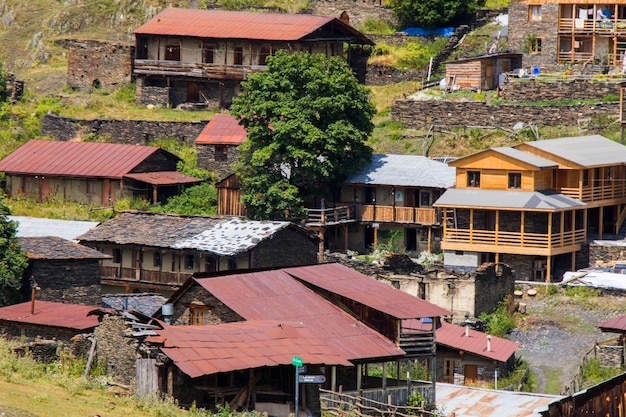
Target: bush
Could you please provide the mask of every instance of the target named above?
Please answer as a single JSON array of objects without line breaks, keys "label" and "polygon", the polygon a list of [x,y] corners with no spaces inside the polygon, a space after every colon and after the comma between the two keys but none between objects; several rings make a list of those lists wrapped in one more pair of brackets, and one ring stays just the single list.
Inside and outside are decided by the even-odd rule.
[{"label": "bush", "polygon": [[495,310],[490,314],[482,313],[478,318],[486,324],[487,333],[499,337],[504,337],[514,329],[517,327],[516,319],[513,313],[513,300],[509,295],[506,299],[499,303]]}]

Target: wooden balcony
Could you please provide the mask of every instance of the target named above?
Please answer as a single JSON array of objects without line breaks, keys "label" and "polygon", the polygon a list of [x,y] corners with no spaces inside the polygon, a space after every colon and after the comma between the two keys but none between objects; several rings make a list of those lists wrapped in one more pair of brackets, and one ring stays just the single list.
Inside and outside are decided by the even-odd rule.
[{"label": "wooden balcony", "polygon": [[168,77],[185,77],[205,79],[240,80],[246,80],[249,73],[254,72],[265,71],[268,66],[254,65],[235,65],[213,64],[186,62],[163,60],[151,60],[135,59],[134,64],[134,74],[139,75],[165,76]]},{"label": "wooden balcony", "polygon": [[626,19],[611,19],[609,20],[593,19],[563,18],[559,18],[559,32],[572,32],[584,34],[598,34],[621,33],[626,34]]},{"label": "wooden balcony", "polygon": [[615,183],[598,187],[568,188],[561,188],[558,192],[567,196],[586,203],[610,200],[618,199],[626,197],[626,190],[623,181],[615,181]]},{"label": "wooden balcony", "polygon": [[122,268],[110,266],[101,266],[101,280],[116,281],[120,283],[127,283],[129,282],[154,284],[172,286],[181,286],[193,273],[183,273],[147,270],[143,270],[132,268]]},{"label": "wooden balcony", "polygon": [[456,250],[483,251],[529,255],[530,254],[547,256],[579,250],[581,245],[586,240],[586,233],[584,229],[559,233],[548,234],[477,230],[446,228],[444,232],[444,240],[441,245],[443,249]]},{"label": "wooden balcony", "polygon": [[589,52],[577,52],[571,51],[567,52],[563,51],[558,51],[558,60],[560,63],[567,62],[575,62],[584,63],[593,60],[593,53]]},{"label": "wooden balcony", "polygon": [[436,209],[432,208],[396,207],[390,206],[362,205],[358,204],[333,208],[321,209],[307,209],[306,226],[312,226],[331,225],[335,224],[359,221],[389,223],[416,224],[425,224],[429,225],[438,223]]}]

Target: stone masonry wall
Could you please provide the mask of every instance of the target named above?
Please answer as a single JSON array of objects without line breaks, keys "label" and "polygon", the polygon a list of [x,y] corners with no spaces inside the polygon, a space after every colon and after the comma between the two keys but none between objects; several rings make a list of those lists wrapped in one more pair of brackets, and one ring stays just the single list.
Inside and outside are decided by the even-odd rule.
[{"label": "stone masonry wall", "polygon": [[545,126],[573,125],[582,120],[586,120],[600,115],[617,116],[619,112],[619,103],[615,102],[596,104],[585,104],[565,106],[552,106],[506,105],[494,106],[481,102],[424,101],[401,99],[394,101],[392,108],[392,119],[403,123],[405,127],[418,129],[430,126],[434,121],[438,121],[438,126],[455,127],[482,126],[494,126],[511,128],[518,122],[530,123]]},{"label": "stone masonry wall", "polygon": [[132,337],[132,330],[128,327],[125,319],[120,315],[106,315],[102,320],[99,326],[95,329],[96,345],[96,355],[99,360],[106,360],[107,374],[114,377],[116,382],[128,385],[134,386],[135,376],[136,362],[141,356],[138,351],[138,341]]},{"label": "stone masonry wall", "polygon": [[56,140],[65,141],[73,140],[90,134],[100,137],[104,137],[116,143],[144,145],[153,139],[162,138],[175,138],[189,145],[192,145],[208,121],[180,122],[161,122],[134,120],[123,120],[103,119],[85,120],[62,117],[52,114],[46,114],[42,122],[42,135],[51,137]]},{"label": "stone masonry wall", "polygon": [[578,100],[601,99],[609,95],[619,97],[620,93],[620,84],[608,82],[591,82],[587,80],[574,80],[576,81],[550,82],[513,82],[505,83],[501,88],[502,94],[502,98],[509,101],[541,101]]},{"label": "stone masonry wall", "polygon": [[74,41],[69,43],[69,51],[67,81],[67,85],[71,88],[85,92],[89,92],[96,88],[101,88],[107,90],[114,90],[122,85],[132,81],[134,46],[88,40],[90,41]]},{"label": "stone masonry wall", "polygon": [[312,14],[320,16],[329,16],[339,18],[344,11],[348,14],[349,23],[353,26],[362,24],[368,19],[391,21],[394,25],[397,21],[391,9],[383,5],[383,0],[317,0],[312,3]]},{"label": "stone masonry wall", "polygon": [[626,241],[622,240],[618,241],[593,241],[589,246],[589,266],[593,266],[606,264],[610,264],[614,261],[626,261]]},{"label": "stone masonry wall", "polygon": [[[557,2],[551,3],[546,2],[541,4],[541,21],[533,21],[529,20],[529,6],[527,2],[523,1],[510,2],[508,10],[509,20],[508,46],[512,50],[520,51],[524,52],[523,61],[525,67],[540,66],[555,64],[557,60],[558,20],[558,9],[559,5]],[[534,35],[541,40],[542,45],[540,53],[530,54],[524,51],[523,45],[525,40],[530,35]]]},{"label": "stone masonry wall", "polygon": [[251,256],[251,268],[279,267],[284,267],[317,264],[319,251],[318,239],[307,233],[287,228],[273,235],[272,239],[266,239],[258,244],[252,251]]},{"label": "stone masonry wall", "polygon": [[238,161],[239,152],[236,146],[226,146],[227,154],[227,161],[222,162],[215,159],[215,145],[196,145],[197,159],[197,167],[217,173],[219,178],[224,178],[233,172],[231,165],[234,162]]},{"label": "stone masonry wall", "polygon": [[243,321],[244,319],[218,299],[197,284],[185,293],[183,297],[176,302],[174,306],[174,314],[171,321],[175,325],[189,325],[191,313],[190,306],[195,305],[208,308],[208,324],[218,324],[230,322]]},{"label": "stone masonry wall", "polygon": [[624,365],[624,346],[616,345],[595,345],[595,352],[599,362],[600,366],[604,367],[608,367],[621,369]]}]

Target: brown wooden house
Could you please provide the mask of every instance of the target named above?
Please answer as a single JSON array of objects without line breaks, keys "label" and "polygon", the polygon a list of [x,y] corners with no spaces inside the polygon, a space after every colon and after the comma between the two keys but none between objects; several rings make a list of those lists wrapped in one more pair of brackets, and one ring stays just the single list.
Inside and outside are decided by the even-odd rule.
[{"label": "brown wooden house", "polygon": [[602,136],[594,135],[522,143],[512,148],[493,148],[464,157],[449,163],[457,169],[456,187],[445,192],[434,205],[444,210],[444,230],[442,244],[444,251],[444,265],[457,269],[473,270],[485,261],[503,262],[513,266],[517,273],[517,279],[558,280],[563,272],[586,266],[587,260],[576,257],[588,237],[616,236],[626,217],[626,178],[624,166],[626,159],[626,147]]},{"label": "brown wooden house", "polygon": [[323,17],[301,14],[283,14],[168,8],[135,30],[136,46],[136,56],[134,62],[134,74],[137,80],[137,100],[141,103],[176,107],[182,104],[227,108],[235,95],[239,92],[240,82],[246,80],[249,73],[266,70],[266,58],[279,50],[324,54],[328,56],[344,56],[344,45],[373,45],[372,41],[339,18]]},{"label": "brown wooden house", "polygon": [[166,201],[168,197],[179,193],[183,187],[200,183],[204,180],[185,176],[175,170],[180,158],[158,147],[92,142],[71,142],[31,140],[0,161],[0,172],[6,173],[6,189],[9,196],[23,195],[34,198],[38,201],[44,201],[54,196],[67,200],[100,206],[111,206],[119,199],[141,197],[153,203]]},{"label": "brown wooden house", "polygon": [[500,80],[500,74],[506,73],[514,69],[522,67],[522,54],[518,53],[503,52],[501,53],[487,54],[464,58],[446,62],[446,80],[448,88],[455,89],[467,89],[476,91],[493,90],[498,87]]}]

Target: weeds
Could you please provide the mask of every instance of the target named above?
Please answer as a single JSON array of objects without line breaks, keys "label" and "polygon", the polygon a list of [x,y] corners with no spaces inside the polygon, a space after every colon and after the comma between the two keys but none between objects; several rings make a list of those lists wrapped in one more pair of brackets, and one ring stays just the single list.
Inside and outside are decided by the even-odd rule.
[{"label": "weeds", "polygon": [[501,301],[493,312],[489,314],[484,313],[480,314],[479,319],[486,324],[487,333],[499,337],[504,337],[514,329],[517,327],[517,321],[515,316],[513,313],[514,310],[513,305],[513,299],[509,295],[505,300]]}]

